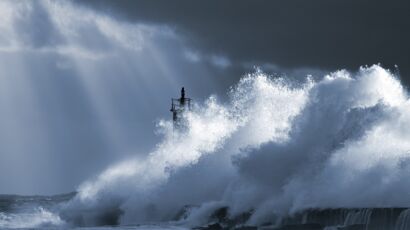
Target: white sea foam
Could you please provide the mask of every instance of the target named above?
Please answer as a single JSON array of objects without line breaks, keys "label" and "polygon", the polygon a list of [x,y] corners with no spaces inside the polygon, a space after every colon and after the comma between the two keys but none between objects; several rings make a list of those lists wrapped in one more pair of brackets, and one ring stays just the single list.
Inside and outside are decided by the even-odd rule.
[{"label": "white sea foam", "polygon": [[[385,207],[410,205],[406,176],[409,170],[410,142],[410,131],[409,102],[407,94],[396,77],[378,65],[361,69],[355,75],[343,70],[332,73],[317,82],[307,78],[304,84],[290,83],[281,78],[271,78],[261,71],[245,76],[230,92],[230,102],[221,104],[213,95],[202,105],[198,104],[193,111],[186,114],[189,129],[183,133],[173,132],[169,121],[160,122],[159,127],[165,138],[145,159],[132,159],[109,168],[98,177],[83,184],[79,189],[79,194],[69,207],[85,207],[99,211],[112,208],[112,203],[124,212],[121,219],[122,223],[130,223],[170,219],[184,204],[201,204],[187,220],[197,224],[206,219],[210,210],[229,205],[231,215],[253,209],[254,213],[250,220],[252,224],[261,223],[278,215],[313,207]],[[203,212],[203,220],[197,214]]]},{"label": "white sea foam", "polygon": [[28,211],[17,213],[6,213],[0,212],[0,228],[29,228],[52,227],[60,227],[64,225],[64,221],[56,214],[41,207],[39,207],[29,212]]}]

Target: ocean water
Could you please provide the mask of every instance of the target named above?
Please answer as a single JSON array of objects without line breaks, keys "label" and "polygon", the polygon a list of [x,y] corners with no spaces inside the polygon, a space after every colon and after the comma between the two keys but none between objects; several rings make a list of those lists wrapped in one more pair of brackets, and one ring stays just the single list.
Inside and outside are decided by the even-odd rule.
[{"label": "ocean water", "polygon": [[[0,195],[0,229],[55,229],[112,230],[134,229],[137,230],[179,230],[192,229],[192,226],[182,224],[182,222],[163,222],[148,224],[106,226],[94,226],[80,227],[67,222],[61,216],[60,209],[68,202],[75,197],[76,193],[71,193],[52,196],[32,196]],[[293,214],[283,218],[278,222],[269,226],[260,226],[260,229],[297,230],[303,229],[326,230],[351,229],[374,230],[408,230],[410,225],[410,209],[406,208],[330,208],[328,209],[311,209]],[[214,219],[212,223],[220,224],[225,229],[240,229],[241,226],[247,226],[245,222],[236,218],[229,220],[222,215],[219,219]],[[210,227],[206,229],[215,229],[205,223],[202,227]]]},{"label": "ocean water", "polygon": [[59,226],[63,226],[64,222],[59,216],[57,212],[61,204],[67,201],[73,197],[76,193],[69,193],[71,194],[66,194],[54,196],[29,196],[7,195],[0,195],[0,228],[28,228],[30,229],[35,228],[49,228]]},{"label": "ocean water", "polygon": [[68,224],[60,217],[58,212],[62,205],[74,197],[76,193],[70,193],[68,194],[64,194],[52,196],[29,196],[7,195],[0,195],[0,229],[78,229],[102,229],[100,230],[108,229],[145,229],[149,230],[164,229],[182,230],[187,228],[180,226],[173,225],[172,223],[148,224],[144,225],[110,226],[78,227]]}]

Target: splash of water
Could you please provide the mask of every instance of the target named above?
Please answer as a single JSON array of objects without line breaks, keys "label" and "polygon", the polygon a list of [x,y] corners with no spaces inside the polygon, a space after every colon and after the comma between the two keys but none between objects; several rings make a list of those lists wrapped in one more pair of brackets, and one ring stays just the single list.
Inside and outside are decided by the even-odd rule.
[{"label": "splash of water", "polygon": [[62,226],[66,223],[56,214],[41,207],[39,207],[31,212],[11,213],[6,213],[0,212],[0,228],[36,228],[43,227],[58,226]]},{"label": "splash of water", "polygon": [[[194,111],[186,114],[189,130],[181,133],[172,133],[171,122],[163,121],[158,125],[165,139],[144,159],[134,159],[112,166],[95,179],[84,183],[79,189],[79,194],[68,207],[78,210],[78,207],[99,211],[118,209],[121,223],[137,223],[147,221],[170,220],[183,205],[192,204],[200,205],[187,218],[188,224],[201,224],[208,218],[211,211],[223,206],[229,206],[230,216],[254,209],[249,224],[262,223],[281,215],[309,208],[344,207],[385,207],[410,205],[410,200],[404,195],[408,193],[405,176],[409,170],[410,133],[409,100],[398,79],[385,69],[376,65],[368,68],[362,68],[354,75],[344,70],[332,73],[317,82],[307,78],[303,84],[290,83],[281,78],[272,78],[260,71],[245,76],[230,92],[230,102],[222,104],[213,96],[202,105],[197,105]],[[402,196],[389,196],[394,193]]]}]

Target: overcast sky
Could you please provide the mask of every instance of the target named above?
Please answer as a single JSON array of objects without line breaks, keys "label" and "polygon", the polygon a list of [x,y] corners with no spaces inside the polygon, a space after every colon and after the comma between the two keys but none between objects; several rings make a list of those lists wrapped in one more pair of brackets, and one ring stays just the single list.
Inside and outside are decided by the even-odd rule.
[{"label": "overcast sky", "polygon": [[101,11],[110,13],[123,20],[167,25],[173,28],[195,48],[204,53],[225,55],[232,63],[268,63],[284,68],[313,68],[334,70],[340,68],[347,68],[356,69],[362,65],[380,63],[387,67],[393,67],[396,63],[406,77],[409,70],[410,42],[410,2],[405,0],[384,1],[380,0],[317,0],[313,1],[297,0],[282,1],[256,0],[220,1],[216,0],[202,1],[179,0],[173,1],[158,1],[140,0],[136,1],[120,0],[116,1],[102,0],[91,0],[84,3]]},{"label": "overcast sky", "polygon": [[162,118],[169,119],[170,97],[177,97],[181,86],[186,86],[188,96],[200,102],[212,93],[224,100],[227,89],[257,65],[268,73],[285,74],[295,79],[303,79],[306,74],[317,75],[342,68],[357,70],[358,66],[379,63],[388,68],[398,64],[403,82],[410,85],[410,1],[399,1],[318,0],[314,1],[299,0],[275,1],[249,0],[225,1],[153,0],[25,1],[2,0],[0,4],[0,14],[3,18],[0,23],[0,193],[48,194],[72,191],[83,181],[97,174],[112,163],[133,155],[146,155],[160,138],[155,132],[155,123]]}]

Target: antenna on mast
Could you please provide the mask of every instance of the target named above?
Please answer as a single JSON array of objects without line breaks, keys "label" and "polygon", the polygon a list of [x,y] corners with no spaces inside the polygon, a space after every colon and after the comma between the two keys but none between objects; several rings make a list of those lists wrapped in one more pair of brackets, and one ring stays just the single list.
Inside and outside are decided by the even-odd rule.
[{"label": "antenna on mast", "polygon": [[185,124],[185,120],[183,114],[186,110],[191,110],[191,98],[186,98],[185,95],[185,90],[183,86],[181,90],[181,95],[179,99],[172,98],[171,101],[171,107],[170,111],[172,112],[173,120],[173,127],[177,129],[181,129],[183,128]]}]

